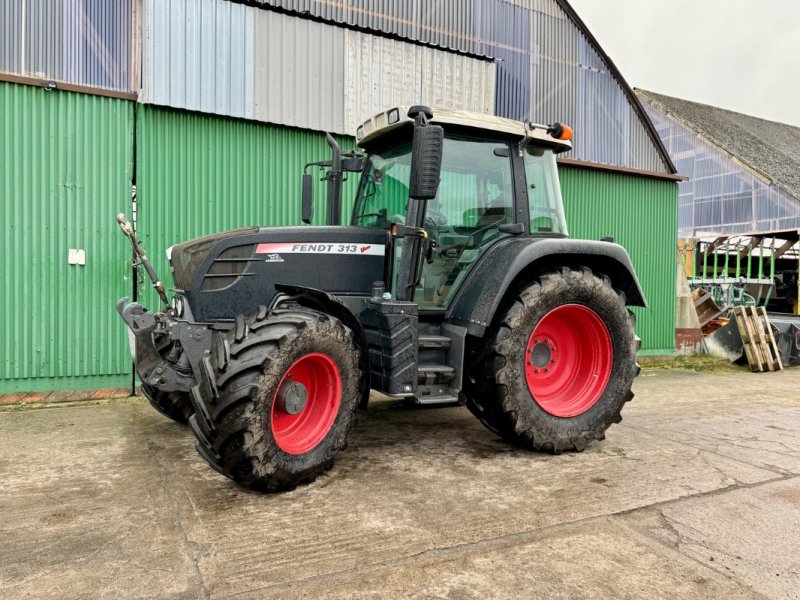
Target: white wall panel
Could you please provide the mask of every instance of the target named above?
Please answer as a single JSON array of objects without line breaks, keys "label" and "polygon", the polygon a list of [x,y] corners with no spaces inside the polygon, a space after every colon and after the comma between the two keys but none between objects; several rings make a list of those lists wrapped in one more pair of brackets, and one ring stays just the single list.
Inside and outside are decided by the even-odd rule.
[{"label": "white wall panel", "polygon": [[261,121],[354,135],[354,129],[347,129],[344,120],[345,87],[344,68],[345,29],[265,10],[251,9],[255,14],[255,118]]},{"label": "white wall panel", "polygon": [[346,33],[345,96],[347,132],[351,134],[364,119],[388,107],[399,105],[425,104],[490,114],[494,112],[495,63],[458,54],[354,31],[347,29]]}]

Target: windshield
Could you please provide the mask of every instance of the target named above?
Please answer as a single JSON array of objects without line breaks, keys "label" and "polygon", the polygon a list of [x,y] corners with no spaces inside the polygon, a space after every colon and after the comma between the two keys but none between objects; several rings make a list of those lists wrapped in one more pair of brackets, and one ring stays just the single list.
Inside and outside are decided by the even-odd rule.
[{"label": "windshield", "polygon": [[410,163],[412,144],[408,142],[391,148],[381,153],[374,153],[369,155],[356,197],[352,221],[353,226],[387,228],[390,223],[401,223],[405,221],[408,199],[408,184],[410,173]]}]

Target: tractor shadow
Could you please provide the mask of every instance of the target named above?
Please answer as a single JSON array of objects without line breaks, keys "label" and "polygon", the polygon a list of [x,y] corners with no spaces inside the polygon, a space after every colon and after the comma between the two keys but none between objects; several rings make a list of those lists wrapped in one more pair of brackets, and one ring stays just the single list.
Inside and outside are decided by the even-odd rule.
[{"label": "tractor shadow", "polygon": [[349,435],[349,451],[355,453],[401,453],[405,455],[422,453],[428,456],[445,456],[457,453],[461,455],[467,454],[477,458],[485,458],[517,452],[542,456],[546,455],[515,448],[484,427],[465,406],[455,404],[439,405],[419,405],[403,400],[380,398],[371,400],[369,410],[358,412],[358,424]]}]

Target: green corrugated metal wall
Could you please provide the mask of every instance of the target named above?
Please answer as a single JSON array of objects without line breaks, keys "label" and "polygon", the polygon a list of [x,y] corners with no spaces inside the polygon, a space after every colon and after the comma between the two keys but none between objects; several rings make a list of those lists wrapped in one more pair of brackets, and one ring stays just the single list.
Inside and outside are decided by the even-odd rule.
[{"label": "green corrugated metal wall", "polygon": [[[143,105],[137,105],[137,177],[138,231],[158,273],[169,273],[164,250],[172,244],[208,234],[240,227],[299,225],[301,208],[301,179],[304,163],[329,159],[330,153],[323,133],[227,118],[216,117]],[[324,223],[326,203],[324,183],[316,181],[314,223]],[[353,175],[346,185],[342,198],[353,198],[357,177]],[[343,149],[352,147],[354,141],[349,138],[337,138]],[[155,307],[155,296],[148,291],[147,300]],[[352,207],[352,201],[343,208],[346,216]]]},{"label": "green corrugated metal wall", "polygon": [[[130,212],[134,110],[136,115],[138,230],[159,273],[168,280],[164,249],[174,243],[209,233],[250,225],[299,224],[302,167],[306,162],[328,158],[329,152],[322,133],[133,104],[125,101],[0,82],[0,211],[6,231],[0,311],[7,316],[0,326],[0,393],[22,390],[93,388],[127,384],[130,366],[124,327],[114,311],[115,300],[130,293],[128,246],[113,222],[116,212]],[[638,329],[648,353],[671,353],[674,346],[674,289],[676,190],[675,183],[562,166],[562,186],[571,236],[594,239],[613,234],[630,252],[651,307],[640,311]],[[84,248],[88,254],[86,267],[67,266],[67,248]],[[325,187],[317,182],[315,223],[324,217]],[[155,295],[145,292],[142,301],[155,308]],[[352,199],[355,176],[343,195]],[[352,138],[339,138],[342,147],[352,146]]]},{"label": "green corrugated metal wall", "polygon": [[[137,133],[137,194],[139,202],[139,232],[160,274],[169,272],[163,250],[173,243],[210,233],[252,225],[299,225],[301,172],[306,161],[326,159],[330,154],[322,133],[139,105]],[[571,236],[592,239],[612,235],[629,250],[651,308],[637,311],[638,329],[646,353],[670,353],[674,350],[675,248],[677,213],[677,185],[672,182],[586,169],[561,167],[562,187]],[[317,183],[315,221],[320,222],[325,208],[324,184]],[[343,148],[352,145],[353,139],[339,138]],[[155,295],[144,296],[155,306]],[[342,197],[352,198],[352,189]]]},{"label": "green corrugated metal wall", "polygon": [[[0,212],[5,246],[0,261],[0,393],[49,389],[71,389],[126,385],[131,368],[124,331],[114,309],[115,300],[127,292],[125,262],[130,255],[115,225],[113,215],[130,205],[133,104],[127,101],[0,82]],[[68,248],[86,249],[86,266],[71,266],[67,264]]]},{"label": "green corrugated metal wall", "polygon": [[647,309],[637,309],[637,331],[643,342],[643,353],[656,354],[670,354],[674,351],[675,333],[675,292],[677,220],[677,183],[673,182],[616,173],[562,166],[560,172],[565,208],[571,238],[599,239],[610,234],[628,250],[649,304]]}]

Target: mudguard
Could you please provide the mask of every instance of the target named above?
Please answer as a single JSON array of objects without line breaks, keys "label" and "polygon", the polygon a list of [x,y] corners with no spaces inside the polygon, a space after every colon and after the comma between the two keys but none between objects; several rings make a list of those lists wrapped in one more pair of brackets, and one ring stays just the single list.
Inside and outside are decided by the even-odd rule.
[{"label": "mudguard", "polygon": [[611,278],[614,287],[624,292],[627,305],[647,307],[647,303],[627,251],[621,245],[604,241],[575,240],[566,238],[513,237],[500,241],[486,251],[466,278],[446,314],[446,319],[452,323],[465,326],[471,335],[482,336],[492,321],[495,313],[508,290],[546,270],[563,266],[586,266]]}]

